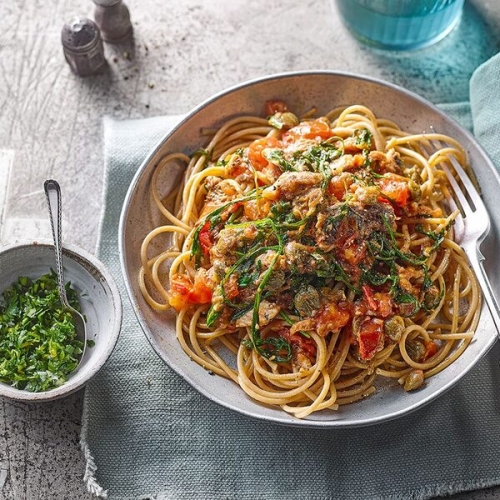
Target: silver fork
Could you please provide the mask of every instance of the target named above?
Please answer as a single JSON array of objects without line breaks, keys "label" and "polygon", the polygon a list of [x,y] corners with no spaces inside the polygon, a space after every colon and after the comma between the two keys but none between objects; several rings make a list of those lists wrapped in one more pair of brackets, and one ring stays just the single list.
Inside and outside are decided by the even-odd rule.
[{"label": "silver fork", "polygon": [[[439,166],[445,174],[452,188],[455,199],[460,204],[459,208],[455,205],[454,200],[450,200],[453,209],[458,208],[460,212],[455,221],[457,231],[457,243],[464,249],[481,288],[486,302],[497,330],[497,333],[500,337],[500,308],[483,264],[485,258],[480,250],[481,244],[489,233],[491,224],[489,215],[480,195],[470,178],[458,161],[452,154],[448,158],[463,186],[463,190],[448,166],[443,163]],[[441,149],[442,145],[431,140],[432,148]]]}]

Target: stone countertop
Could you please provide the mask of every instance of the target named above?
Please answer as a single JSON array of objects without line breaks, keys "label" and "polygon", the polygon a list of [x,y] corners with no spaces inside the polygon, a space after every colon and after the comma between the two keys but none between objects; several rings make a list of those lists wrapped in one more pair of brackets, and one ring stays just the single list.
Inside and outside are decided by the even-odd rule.
[{"label": "stone countertop", "polygon": [[[326,69],[347,71],[385,79],[414,91],[437,103],[468,99],[468,81],[474,69],[500,49],[500,1],[468,0],[461,22],[448,37],[432,47],[409,53],[385,52],[371,49],[357,42],[339,21],[334,5],[327,0],[288,2],[284,0],[233,0],[203,1],[127,0],[134,27],[133,41],[119,45],[105,44],[107,68],[100,76],[81,78],[73,74],[64,60],[60,38],[62,25],[77,15],[94,16],[91,0],[1,1],[0,7],[0,244],[27,238],[51,237],[42,186],[46,178],[57,178],[64,192],[64,239],[95,253],[103,196],[103,152],[102,117],[134,118],[183,113],[211,95],[241,81],[283,71]],[[84,461],[79,444],[83,392],[47,404],[28,404],[0,399],[0,499],[90,499],[83,486]],[[456,495],[457,500],[486,500],[500,497],[500,488]]]}]

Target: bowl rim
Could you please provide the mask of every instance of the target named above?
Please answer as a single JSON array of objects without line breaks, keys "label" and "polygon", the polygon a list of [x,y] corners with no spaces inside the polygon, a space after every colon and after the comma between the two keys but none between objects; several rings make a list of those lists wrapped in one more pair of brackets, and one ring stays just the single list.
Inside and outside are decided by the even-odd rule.
[{"label": "bowl rim", "polygon": [[257,84],[261,84],[274,80],[284,80],[295,77],[332,76],[361,81],[387,88],[391,91],[402,94],[419,103],[459,129],[464,136],[470,141],[481,155],[486,167],[495,178],[497,183],[500,183],[500,176],[488,155],[473,134],[451,116],[424,97],[399,85],[377,78],[353,72],[318,69],[274,73],[244,81],[228,87],[210,96],[191,109],[173,126],[167,131],[150,151],[138,168],[131,181],[122,206],[119,224],[119,255],[121,271],[128,297],[135,315],[145,335],[153,349],[165,364],[189,383],[192,387],[210,400],[237,413],[260,420],[291,426],[314,428],[351,428],[369,426],[393,420],[418,410],[448,391],[471,370],[496,342],[497,335],[493,335],[481,352],[477,360],[466,367],[460,375],[451,379],[439,389],[423,399],[390,414],[377,417],[346,421],[342,420],[299,420],[287,414],[275,417],[262,415],[208,393],[197,381],[186,378],[181,368],[169,362],[151,331],[147,321],[142,315],[135,299],[135,293],[128,275],[127,260],[127,251],[125,241],[126,223],[132,198],[139,181],[150,164],[169,138],[196,114],[214,102],[232,93]]},{"label": "bowl rim", "polygon": [[[121,296],[114,279],[105,265],[95,256],[78,246],[63,242],[62,249],[64,257],[74,260],[73,255],[82,258],[100,273],[110,290],[110,301],[114,312],[114,316],[105,350],[93,365],[85,377],[79,378],[77,373],[76,377],[70,379],[59,387],[45,391],[32,392],[19,389],[0,382],[0,395],[10,399],[31,402],[39,402],[50,401],[67,396],[83,388],[100,370],[108,360],[116,345],[120,334],[123,312]],[[4,245],[0,245],[0,257],[9,252],[20,250],[24,248],[49,247],[54,251],[54,244],[52,240],[41,238],[37,239],[23,240],[16,243],[11,243]]]}]

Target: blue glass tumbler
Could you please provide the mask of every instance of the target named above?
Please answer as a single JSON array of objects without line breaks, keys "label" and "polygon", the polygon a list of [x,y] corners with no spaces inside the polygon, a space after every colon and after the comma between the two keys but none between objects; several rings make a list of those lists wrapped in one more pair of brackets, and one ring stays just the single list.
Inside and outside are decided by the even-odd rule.
[{"label": "blue glass tumbler", "polygon": [[463,8],[464,0],[336,0],[338,10],[348,28],[361,40],[371,45],[379,48],[397,50],[410,50],[420,48],[436,42],[446,36],[459,21]]}]

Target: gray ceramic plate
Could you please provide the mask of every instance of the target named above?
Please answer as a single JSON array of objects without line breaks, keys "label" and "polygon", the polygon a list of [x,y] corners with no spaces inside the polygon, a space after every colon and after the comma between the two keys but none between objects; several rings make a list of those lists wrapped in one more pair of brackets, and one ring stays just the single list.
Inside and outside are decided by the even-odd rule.
[{"label": "gray ceramic plate", "polygon": [[[265,101],[271,99],[283,99],[295,113],[299,114],[315,106],[320,114],[342,105],[359,104],[368,105],[378,116],[394,120],[405,130],[419,133],[433,129],[457,138],[468,152],[472,167],[476,173],[487,205],[491,208],[497,202],[500,185],[496,170],[473,136],[442,112],[420,97],[401,88],[379,81],[349,74],[321,71],[277,75],[246,83],[228,90],[203,103],[186,116],[177,127],[168,132],[139,169],[130,187],[124,203],[120,224],[120,246],[122,270],[132,304],[138,319],[149,341],[161,358],[195,388],[213,401],[249,416],[285,424],[325,428],[369,425],[398,417],[416,409],[436,398],[452,386],[475,365],[493,344],[496,338],[496,331],[488,311],[483,307],[479,329],[473,341],[461,358],[444,371],[428,380],[424,388],[413,393],[405,393],[398,384],[380,385],[376,394],[360,402],[342,408],[336,412],[324,411],[304,420],[299,420],[278,409],[263,406],[249,399],[238,386],[220,377],[212,376],[185,355],[175,337],[173,315],[154,313],[142,298],[136,279],[140,268],[140,244],[153,225],[164,224],[150,200],[149,187],[153,170],[164,155],[179,151],[189,154],[205,144],[200,135],[201,128],[219,126],[232,116],[247,113],[261,115]],[[490,265],[499,253],[498,232],[500,225],[500,211],[491,211],[493,218],[493,231],[482,246]],[[500,280],[493,268],[488,270],[495,288],[499,289]],[[167,183],[177,180],[180,173],[174,169]]]}]

